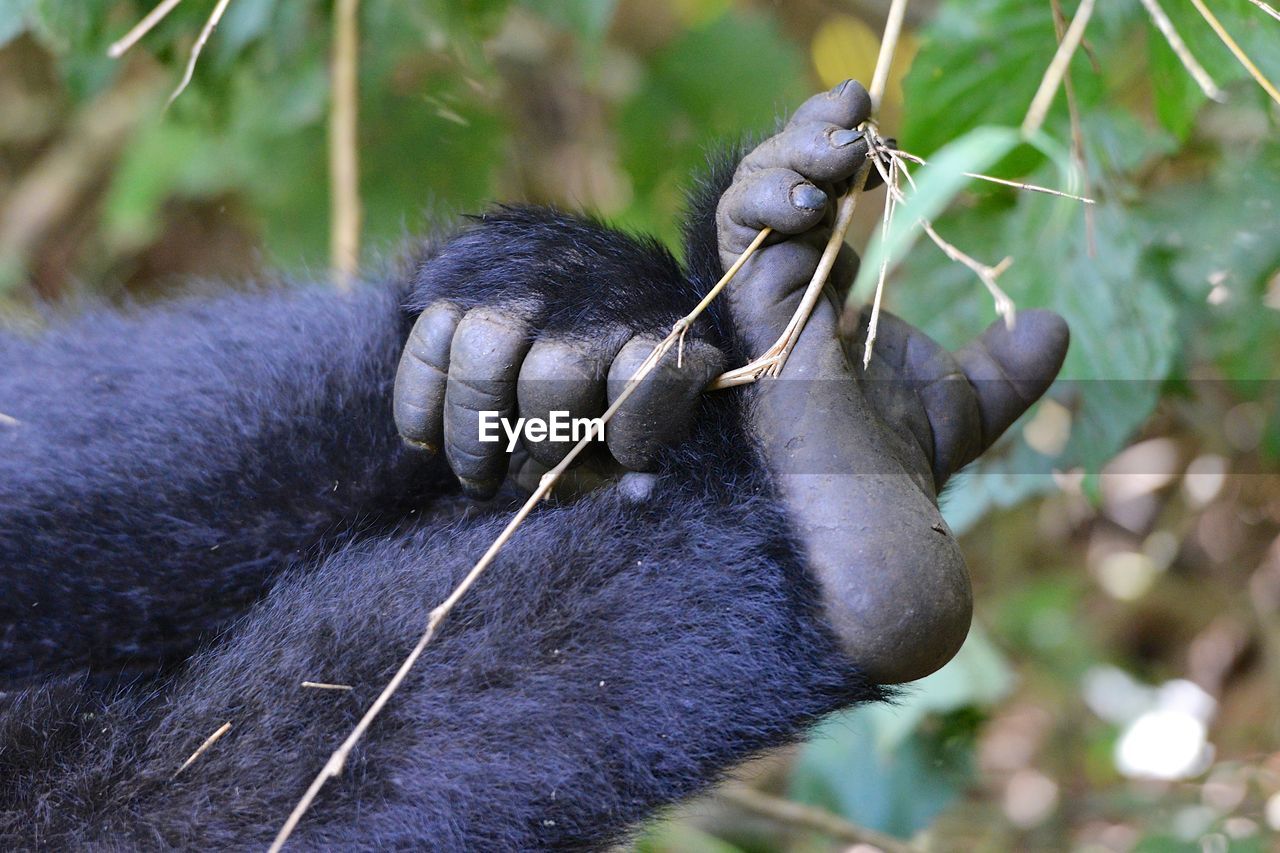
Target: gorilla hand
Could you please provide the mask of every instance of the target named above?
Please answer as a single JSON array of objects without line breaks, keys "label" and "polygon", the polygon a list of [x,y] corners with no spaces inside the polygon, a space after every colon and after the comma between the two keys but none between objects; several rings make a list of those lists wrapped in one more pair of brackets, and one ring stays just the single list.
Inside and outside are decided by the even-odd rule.
[{"label": "gorilla hand", "polygon": [[[963,555],[937,509],[937,494],[946,478],[982,452],[1051,384],[1064,358],[1069,336],[1064,322],[1051,312],[1022,312],[1013,331],[997,325],[954,356],[896,317],[883,317],[875,354],[868,372],[837,337],[839,311],[833,290],[817,305],[779,378],[761,380],[749,389],[749,426],[776,481],[812,571],[820,582],[826,613],[851,661],[881,683],[907,682],[936,671],[956,653],[967,634],[972,612],[971,590]],[[800,300],[829,233],[833,189],[848,181],[866,157],[866,144],[854,129],[869,116],[870,100],[862,86],[850,81],[803,104],[785,129],[745,156],[717,207],[716,224],[721,264],[727,268],[763,226],[778,232],[745,265],[725,293],[729,315],[748,358],[758,357],[779,337]],[[844,275],[857,263],[845,262]]]},{"label": "gorilla hand", "polygon": [[[394,391],[394,418],[404,441],[433,454],[440,449],[468,495],[486,499],[496,492],[508,471],[506,444],[480,441],[480,413],[547,419],[554,410],[575,418],[599,418],[670,326],[700,298],[670,254],[653,241],[636,241],[581,218],[537,208],[499,208],[452,239],[416,271],[412,306],[421,310],[400,360]],[[627,469],[644,470],[652,465],[659,450],[687,432],[700,391],[723,369],[724,355],[707,340],[708,326],[700,323],[690,330],[679,367],[672,351],[612,418],[604,438],[609,457]],[[528,453],[544,466],[559,464],[575,441],[526,442]],[[673,282],[686,283],[682,292],[673,292]]]}]

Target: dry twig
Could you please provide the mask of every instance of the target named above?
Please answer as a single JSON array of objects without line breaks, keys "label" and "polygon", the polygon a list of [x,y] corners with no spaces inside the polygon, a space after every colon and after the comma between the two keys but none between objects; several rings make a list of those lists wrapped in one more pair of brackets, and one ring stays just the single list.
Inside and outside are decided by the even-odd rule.
[{"label": "dry twig", "polygon": [[769,234],[771,229],[762,230],[711,290],[693,310],[674,325],[671,331],[654,349],[629,380],[617,398],[608,408],[593,428],[574,446],[560,463],[543,475],[537,488],[473,567],[443,602],[431,611],[424,631],[396,672],[340,746],[335,750],[294,808],[269,849],[273,853],[281,849],[326,782],[340,774],[352,750],[400,686],[433,638],[438,628],[459,601],[482,575],[528,515],[548,494],[556,482],[580,454],[598,437],[598,433],[682,337],[695,320],[718,295]]},{"label": "dry twig", "polygon": [[332,97],[329,121],[330,237],[331,265],[335,282],[344,291],[350,288],[358,267],[361,212],[359,185],[357,133],[358,125],[358,14],[359,0],[337,0],[334,10],[334,36],[331,62]]},{"label": "dry twig", "polygon": [[745,810],[783,824],[819,833],[843,843],[870,845],[888,853],[910,853],[914,848],[893,837],[852,823],[823,809],[773,796],[741,784],[728,785],[716,793],[720,798]]},{"label": "dry twig", "polygon": [[[723,374],[712,383],[711,389],[720,389],[753,382],[765,375],[776,376],[780,374],[818,301],[850,227],[858,198],[864,189],[873,159],[869,155],[867,160],[855,175],[850,188],[838,203],[836,220],[822,255],[798,307],[778,341],[759,357],[748,364]],[[908,0],[892,0],[871,85],[868,91],[872,104],[872,118],[862,125],[872,146],[879,137],[875,132],[875,112],[883,98],[893,57],[896,51]]]},{"label": "dry twig", "polygon": [[195,68],[205,45],[228,7],[230,0],[219,0],[202,28],[193,46],[182,79],[166,101],[166,107],[170,105],[185,91],[193,76]]},{"label": "dry twig", "polygon": [[192,753],[174,773],[171,779],[176,777],[192,764],[214,744],[228,732],[232,726],[231,721],[227,721],[202,742],[198,748]]},{"label": "dry twig", "polygon": [[1228,32],[1218,19],[1201,0],[1190,0],[1197,10],[1239,62],[1276,103],[1280,105],[1280,91],[1258,68]]},{"label": "dry twig", "polygon": [[1280,22],[1280,14],[1277,10],[1261,0],[1249,0],[1249,2]]},{"label": "dry twig", "polygon": [[[481,576],[522,523],[577,457],[597,436],[594,427],[566,456],[559,464],[542,476],[538,486],[479,560],[442,603],[429,613],[425,630],[393,676],[346,738],[331,755],[287,818],[269,849],[269,853],[280,851],[327,781],[340,774],[351,752],[400,686],[455,605]],[[859,170],[847,195],[842,198],[838,207],[837,221],[815,274],[786,330],[776,344],[771,366],[780,370],[819,297],[851,221],[858,195],[864,187],[870,164],[869,159]],[[629,380],[618,397],[599,420],[599,429],[605,425],[671,349],[679,345],[692,323],[711,303],[770,234],[772,229],[764,228],[696,307],[674,325],[671,331],[654,349]],[[889,24],[899,29],[887,28],[870,94],[874,105],[880,101],[887,78],[887,68],[896,44],[906,0],[893,0]],[[873,127],[867,126],[875,140]]]},{"label": "dry twig", "polygon": [[1172,22],[1156,0],[1141,0],[1154,24],[1164,37],[1171,49],[1190,75],[1207,97],[1220,102],[1225,100],[1225,95],[1208,73],[1196,59],[1177,31]]},{"label": "dry twig", "polygon": [[[936,230],[931,222],[922,218],[917,221],[931,241],[953,261],[960,263],[972,271],[988,290],[994,301],[997,314],[1004,319],[1007,327],[1012,329],[1015,323],[1016,307],[1012,300],[999,286],[996,280],[1012,263],[1012,257],[1006,257],[993,267],[975,259],[942,237]],[[893,149],[882,147],[876,151],[877,162],[882,154],[887,154],[898,167],[898,171],[915,190],[916,186],[907,166]],[[906,201],[897,184],[890,184],[887,191],[900,202]]]},{"label": "dry twig", "polygon": [[[1092,195],[1085,156],[1084,134],[1073,82],[1070,74],[1066,74],[1062,80],[1067,101],[1071,139],[1071,160],[1082,182],[1084,194],[1088,196]],[[1086,207],[1084,213],[1087,251],[1091,258],[1097,257],[1097,249],[1093,211],[1091,207]],[[1067,23],[1059,0],[1051,0],[1051,6],[1054,22],[1056,39],[1061,43],[1066,31]]]},{"label": "dry twig", "polygon": [[163,0],[156,6],[124,36],[110,45],[107,52],[108,56],[113,59],[118,58],[130,49],[173,10],[182,0]]},{"label": "dry twig", "polygon": [[[864,348],[863,363],[864,371],[869,365],[878,331],[878,323],[881,311],[883,293],[889,266],[889,252],[883,252],[882,256]],[[887,235],[891,226],[895,210],[901,194],[896,192],[899,160],[891,158],[887,175],[878,152],[872,152],[872,159],[886,186],[887,197],[883,209],[882,234]]]},{"label": "dry twig", "polygon": [[[1033,184],[1006,179],[984,174],[965,171],[961,173],[967,177],[998,184],[1013,188],[1060,197],[1080,202],[1087,205],[1092,205],[1096,203],[1093,198]],[[878,149],[883,153],[921,165],[928,164],[925,159],[898,148],[891,148],[882,147]]]},{"label": "dry twig", "polygon": [[1039,131],[1075,52],[1082,41],[1085,29],[1094,7],[1096,0],[1082,0],[1077,11],[1044,75],[1021,126],[1021,131],[1024,137],[1030,137]]}]

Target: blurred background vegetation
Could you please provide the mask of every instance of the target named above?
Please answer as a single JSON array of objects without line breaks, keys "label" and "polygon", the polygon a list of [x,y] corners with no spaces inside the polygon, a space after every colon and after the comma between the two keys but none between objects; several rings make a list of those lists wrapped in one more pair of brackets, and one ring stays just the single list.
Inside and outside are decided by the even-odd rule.
[{"label": "blurred background vegetation", "polygon": [[[1269,850],[1280,844],[1280,438],[1277,425],[1280,352],[1280,114],[1187,1],[1163,0],[1178,31],[1225,93],[1221,104],[1204,97],[1136,0],[1099,3],[1069,75],[1078,111],[1077,133],[1061,93],[1044,128],[1064,156],[1022,146],[989,170],[1006,177],[1063,187],[1073,160],[1077,189],[1099,199],[1096,208],[972,182],[936,223],[947,238],[987,264],[1014,257],[1001,282],[1020,307],[1051,306],[1067,316],[1075,335],[1063,382],[950,496],[945,511],[965,537],[979,603],[974,633],[957,661],[912,689],[898,707],[862,709],[827,720],[805,743],[752,763],[724,790],[657,819],[634,844],[643,851],[822,851],[848,848],[859,837],[924,849]],[[674,246],[683,192],[709,145],[770,128],[775,114],[848,77],[870,80],[888,3],[883,0],[365,0],[360,4],[359,129],[363,256],[371,270],[415,232],[492,199],[545,201],[591,209],[628,228],[652,231]],[[153,298],[202,280],[307,279],[328,287],[327,127],[333,7],[317,0],[232,0],[189,88],[166,112],[163,105],[214,2],[188,0],[120,61],[105,53],[148,9],[132,0],[3,0],[0,4],[0,317],[36,324],[52,304]],[[879,124],[907,150],[926,157],[981,125],[1017,126],[1057,45],[1051,0],[921,0],[911,6]],[[887,305],[953,346],[994,318],[988,295],[970,273],[924,242],[891,275]],[[1250,0],[1206,0],[1269,79],[1280,79],[1280,23]],[[882,191],[861,207],[852,242],[865,246],[878,220]]]}]

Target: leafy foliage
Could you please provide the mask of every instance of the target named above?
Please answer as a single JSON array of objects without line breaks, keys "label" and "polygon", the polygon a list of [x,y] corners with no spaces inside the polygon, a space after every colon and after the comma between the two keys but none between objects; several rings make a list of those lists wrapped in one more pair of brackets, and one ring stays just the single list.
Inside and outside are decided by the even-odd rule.
[{"label": "leafy foliage", "polygon": [[[1099,659],[1126,653],[1115,636],[1082,636],[1081,622],[1103,611],[1126,623],[1133,613],[1096,596],[1092,554],[1046,554],[1030,517],[1084,512],[1086,497],[1100,504],[1102,467],[1171,406],[1194,406],[1190,377],[1224,379],[1226,401],[1202,417],[1220,422],[1239,400],[1260,424],[1256,465],[1280,460],[1280,395],[1272,388],[1280,358],[1280,154],[1275,109],[1189,3],[1162,1],[1180,34],[1229,97],[1224,105],[1206,99],[1135,0],[1100,2],[1069,72],[1081,124],[1077,164],[1067,99],[1059,92],[1036,144],[1021,143],[1016,131],[1057,43],[1049,0],[943,0],[926,24],[906,34],[898,65],[910,64],[898,103],[898,73],[891,75],[884,131],[931,164],[913,171],[919,186],[886,239],[872,241],[858,287],[868,293],[886,248],[893,263],[887,306],[955,348],[994,319],[990,298],[973,275],[920,238],[915,217],[931,217],[944,237],[983,263],[1015,259],[999,282],[1020,307],[1052,307],[1068,318],[1074,337],[1063,378],[1043,405],[951,490],[943,510],[954,529],[968,531],[980,589],[980,626],[952,665],[909,689],[897,705],[837,716],[820,726],[776,790],[906,838],[950,814],[979,774],[972,753],[987,717],[1030,686],[1069,723],[1067,765],[1092,787],[1115,785],[1112,728],[1084,724],[1076,683]],[[724,0],[421,0],[362,0],[361,8],[360,153],[366,260],[374,261],[424,225],[503,197],[602,207],[618,224],[655,233],[673,245],[686,182],[711,143],[771,129],[775,116],[814,88],[870,69],[878,24],[817,4],[737,4]],[[166,112],[161,107],[212,4],[184,2],[122,61],[108,59],[106,49],[150,8],[149,0],[9,0],[0,3],[0,53],[39,65],[19,95],[0,85],[0,110],[19,117],[0,132],[0,213],[14,217],[9,190],[23,175],[48,176],[69,152],[96,154],[91,127],[108,95],[141,81],[115,148],[63,188],[66,215],[24,243],[10,243],[0,214],[0,309],[92,282],[103,292],[161,289],[170,275],[224,274],[218,257],[192,260],[221,234],[235,257],[262,255],[246,272],[272,267],[318,279],[327,259],[328,195],[326,175],[331,3],[314,0],[232,0],[187,92]],[[1277,25],[1246,0],[1210,0],[1213,10],[1270,79],[1280,79]],[[657,824],[636,843],[639,851],[764,849],[721,828],[680,820]],[[1087,193],[1099,201],[1093,208],[963,178],[966,169]],[[1174,587],[1168,598],[1203,617],[1213,585]],[[1212,529],[1210,551],[1225,528],[1209,511],[1157,531]],[[1166,827],[1134,849],[1202,849]],[[987,847],[1061,846],[1061,837],[1014,835]],[[1259,490],[1248,524],[1263,529],[1270,498]],[[1230,552],[1212,577],[1246,585],[1227,568],[1245,561]],[[1082,493],[1063,497],[1062,473],[1083,473]],[[1160,548],[1144,540],[1126,546],[1146,559]],[[199,240],[173,224],[194,215]],[[1130,656],[1155,671],[1147,644]],[[1102,550],[1112,546],[1118,524],[1108,522]],[[794,849],[828,849],[808,835]]]}]

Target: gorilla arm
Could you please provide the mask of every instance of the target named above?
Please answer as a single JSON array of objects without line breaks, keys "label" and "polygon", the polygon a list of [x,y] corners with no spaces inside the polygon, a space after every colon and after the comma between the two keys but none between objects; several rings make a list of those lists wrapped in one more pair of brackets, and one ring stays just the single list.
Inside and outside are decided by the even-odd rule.
[{"label": "gorilla arm", "polygon": [[143,672],[183,659],[264,593],[273,577],[305,553],[346,537],[355,525],[371,530],[397,522],[444,485],[444,468],[426,469],[402,449],[389,418],[395,363],[412,321],[397,287],[365,287],[345,296],[324,288],[265,291],[187,299],[127,312],[99,310],[55,323],[35,338],[0,337],[0,410],[16,420],[0,424],[0,688],[32,677],[89,667],[107,672],[127,666]]}]

